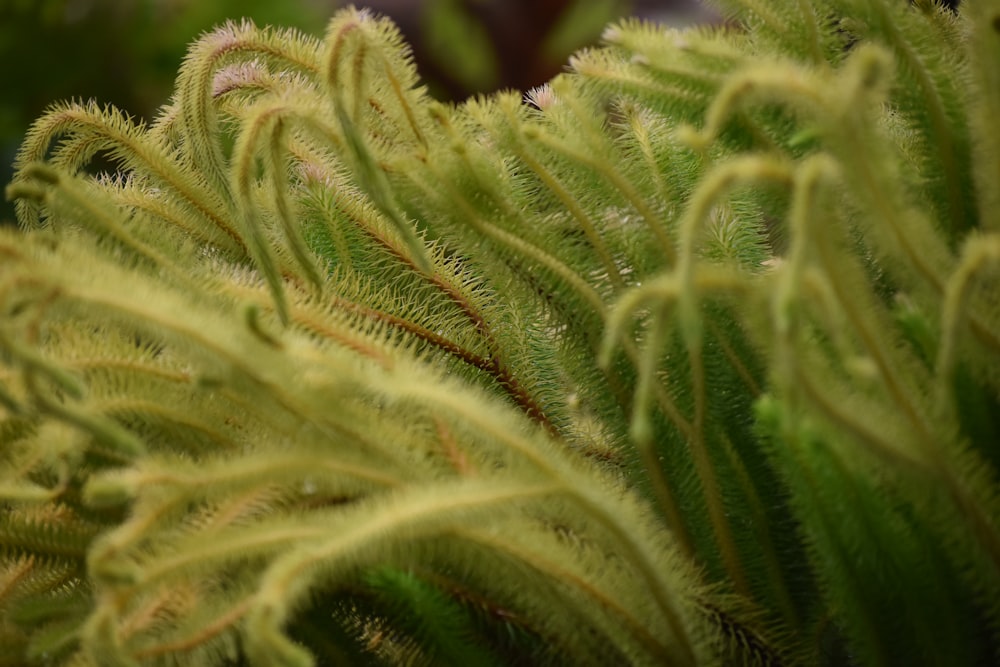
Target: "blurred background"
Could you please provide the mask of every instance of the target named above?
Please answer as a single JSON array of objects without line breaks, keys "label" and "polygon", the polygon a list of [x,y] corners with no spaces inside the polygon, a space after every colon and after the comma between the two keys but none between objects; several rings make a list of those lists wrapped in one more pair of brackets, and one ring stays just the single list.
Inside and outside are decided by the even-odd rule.
[{"label": "blurred background", "polygon": [[[23,0],[0,0],[0,186],[10,182],[16,149],[32,121],[52,102],[74,98],[113,104],[136,117],[149,119],[170,96],[175,75],[190,41],[228,18],[249,17],[258,23],[293,27],[320,36],[334,10],[349,4],[366,5],[394,19],[413,47],[419,70],[436,98],[457,101],[471,94],[506,88],[526,90],[558,74],[572,52],[598,40],[604,25],[622,16],[637,15],[678,25],[716,20],[697,0],[378,0],[347,2],[330,0]],[[0,201],[0,223],[13,221],[13,206]]]}]

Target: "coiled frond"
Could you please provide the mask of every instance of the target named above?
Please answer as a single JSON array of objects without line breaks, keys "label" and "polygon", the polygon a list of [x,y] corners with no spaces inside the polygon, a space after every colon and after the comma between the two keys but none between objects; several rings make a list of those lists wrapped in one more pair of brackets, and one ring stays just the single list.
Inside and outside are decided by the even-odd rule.
[{"label": "coiled frond", "polygon": [[[508,92],[449,106],[429,99],[396,28],[365,10],[340,11],[322,39],[240,23],[224,25],[192,45],[169,104],[149,126],[91,102],[54,105],[28,132],[9,188],[23,229],[0,234],[0,650],[23,664],[114,665],[528,664],[639,665],[988,664],[1000,652],[1000,335],[996,60],[1000,3],[981,1],[953,16],[931,2],[721,1],[734,20],[725,27],[680,31],[628,20],[606,29],[604,45],[577,54],[564,74],[523,96]],[[110,159],[113,173],[91,173],[97,155]]]}]

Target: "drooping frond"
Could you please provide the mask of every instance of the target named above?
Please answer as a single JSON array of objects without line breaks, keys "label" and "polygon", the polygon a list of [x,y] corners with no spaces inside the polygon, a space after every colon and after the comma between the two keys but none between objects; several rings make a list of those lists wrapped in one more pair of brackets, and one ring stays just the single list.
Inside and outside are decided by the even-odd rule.
[{"label": "drooping frond", "polygon": [[[446,106],[427,97],[396,27],[364,10],[339,11],[322,39],[243,23],[224,25],[192,45],[172,100],[149,126],[91,102],[53,105],[28,132],[9,188],[23,229],[0,237],[0,663],[77,665],[562,664],[596,665],[987,664],[1000,652],[1000,337],[996,59],[1000,2],[968,3],[956,16],[929,1],[737,0],[718,3],[732,19],[725,27],[677,30],[627,19],[605,30],[603,45],[574,55],[567,72],[525,95],[507,92]],[[115,166],[93,174],[98,155]]]}]

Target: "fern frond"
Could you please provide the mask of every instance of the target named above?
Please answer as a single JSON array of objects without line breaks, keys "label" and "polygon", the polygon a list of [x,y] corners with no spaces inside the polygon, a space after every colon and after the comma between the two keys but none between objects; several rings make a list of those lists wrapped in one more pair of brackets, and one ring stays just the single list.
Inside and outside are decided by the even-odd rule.
[{"label": "fern frond", "polygon": [[[366,10],[339,11],[321,38],[233,22],[199,38],[181,67],[173,100],[150,126],[92,102],[54,105],[28,131],[10,187],[23,230],[0,235],[0,661],[74,666],[169,664],[752,664],[988,664],[1000,647],[1000,347],[995,192],[1000,190],[996,122],[997,2],[968,3],[954,16],[933,3],[736,0],[718,3],[734,20],[723,27],[675,30],[629,20],[607,28],[602,45],[577,53],[566,72],[524,96],[508,91],[450,106],[429,100],[397,28]],[[87,173],[101,155],[111,158],[113,173]]]}]

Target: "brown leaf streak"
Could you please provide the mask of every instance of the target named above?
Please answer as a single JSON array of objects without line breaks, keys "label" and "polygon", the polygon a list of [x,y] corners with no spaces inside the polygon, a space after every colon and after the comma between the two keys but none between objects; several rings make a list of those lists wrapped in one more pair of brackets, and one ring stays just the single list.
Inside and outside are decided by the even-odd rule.
[{"label": "brown leaf streak", "polygon": [[445,421],[435,415],[434,419],[438,435],[444,449],[446,457],[461,477],[475,477],[477,474],[475,467],[470,463],[465,453],[459,448],[458,444]]}]

